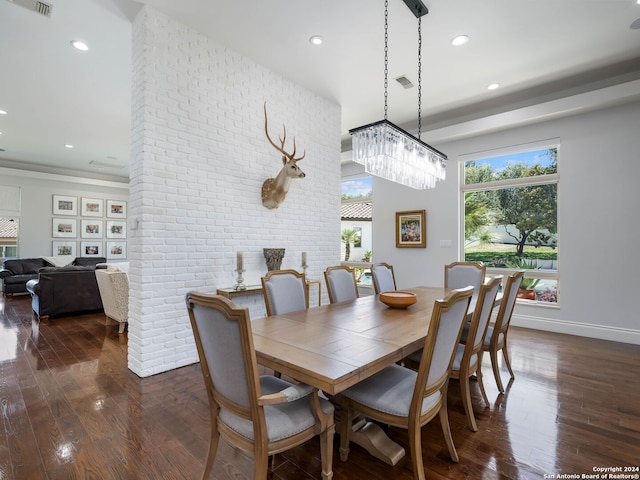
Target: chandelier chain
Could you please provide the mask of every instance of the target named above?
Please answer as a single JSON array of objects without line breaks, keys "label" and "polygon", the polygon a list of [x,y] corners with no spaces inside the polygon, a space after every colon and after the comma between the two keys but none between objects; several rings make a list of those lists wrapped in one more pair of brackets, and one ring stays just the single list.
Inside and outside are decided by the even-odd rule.
[{"label": "chandelier chain", "polygon": [[384,43],[385,44],[384,51],[384,119],[387,120],[388,112],[388,0],[385,0],[385,6]]},{"label": "chandelier chain", "polygon": [[421,23],[421,17],[418,18],[418,129],[417,136],[420,140],[421,132],[421,70],[422,72],[421,63],[422,37]]}]

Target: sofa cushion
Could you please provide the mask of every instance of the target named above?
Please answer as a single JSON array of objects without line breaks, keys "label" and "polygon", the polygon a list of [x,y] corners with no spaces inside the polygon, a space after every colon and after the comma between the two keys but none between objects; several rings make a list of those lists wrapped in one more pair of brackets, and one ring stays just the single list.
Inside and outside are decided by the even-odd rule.
[{"label": "sofa cushion", "polygon": [[106,262],[106,257],[76,257],[72,264],[76,266],[91,266],[95,267],[97,263],[102,263]]},{"label": "sofa cushion", "polygon": [[5,260],[3,263],[3,267],[8,270],[12,271],[15,275],[30,274],[37,274],[39,269],[46,266],[50,266],[50,263],[45,260],[41,258],[30,258],[26,259],[21,259]]},{"label": "sofa cushion", "polygon": [[38,273],[34,274],[27,274],[13,275],[5,278],[4,281],[5,285],[26,284],[29,280],[38,278]]}]

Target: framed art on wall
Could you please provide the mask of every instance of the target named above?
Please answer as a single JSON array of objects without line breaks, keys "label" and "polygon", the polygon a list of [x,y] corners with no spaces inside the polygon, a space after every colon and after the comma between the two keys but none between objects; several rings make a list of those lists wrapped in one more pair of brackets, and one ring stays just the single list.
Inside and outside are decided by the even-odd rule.
[{"label": "framed art on wall", "polygon": [[53,241],[52,252],[52,256],[76,256],[76,242],[60,241]]},{"label": "framed art on wall", "polygon": [[127,217],[127,202],[123,201],[107,200],[107,209],[106,216],[109,218],[123,218],[123,219]]},{"label": "framed art on wall", "polygon": [[81,241],[81,247],[80,256],[87,257],[98,257],[103,256],[102,254],[103,246],[103,242],[85,241]]},{"label": "framed art on wall", "polygon": [[73,216],[77,215],[77,197],[71,196],[53,195],[53,215],[66,215]]},{"label": "framed art on wall", "polygon": [[58,238],[75,238],[77,235],[76,231],[77,223],[76,219],[53,218],[52,236]]},{"label": "framed art on wall", "polygon": [[106,234],[106,238],[117,238],[121,239],[126,238],[126,221],[107,221]]},{"label": "framed art on wall", "polygon": [[102,234],[103,224],[103,220],[81,220],[81,238],[103,238],[103,232]]},{"label": "framed art on wall", "polygon": [[82,197],[81,202],[81,216],[99,217],[103,217],[103,208],[104,202],[102,199],[88,198]]},{"label": "framed art on wall", "polygon": [[115,242],[107,242],[107,256],[106,254],[107,259],[126,259],[126,242],[119,242],[113,241]]},{"label": "framed art on wall", "polygon": [[401,248],[426,248],[426,210],[417,210],[413,211],[396,212],[396,247]]}]

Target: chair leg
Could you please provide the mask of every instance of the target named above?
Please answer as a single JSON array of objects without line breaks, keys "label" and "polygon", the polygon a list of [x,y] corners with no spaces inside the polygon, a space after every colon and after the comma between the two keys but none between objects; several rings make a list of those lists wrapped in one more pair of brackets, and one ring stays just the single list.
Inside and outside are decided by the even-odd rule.
[{"label": "chair leg", "polygon": [[439,412],[439,416],[443,433],[451,458],[453,462],[457,463],[459,462],[459,458],[453,442],[448,416],[447,401],[446,402],[447,394],[447,390],[445,387],[443,390],[442,404]]},{"label": "chair leg", "polygon": [[498,361],[497,350],[490,350],[491,361],[492,367],[495,379],[500,393],[504,393],[504,388],[500,376]]},{"label": "chair leg", "polygon": [[478,361],[476,371],[476,378],[486,407],[490,407],[490,403],[487,396],[484,385],[483,381],[482,366],[482,357],[483,355],[481,350],[478,354]]},{"label": "chair leg", "polygon": [[126,324],[126,322],[119,322],[119,328],[118,333],[120,334],[124,333],[125,328]]},{"label": "chair leg", "polygon": [[214,424],[211,430],[209,450],[202,479],[204,480],[208,480],[210,476],[213,465],[216,455],[219,439],[219,435],[217,431],[216,425]]},{"label": "chair leg", "polygon": [[474,415],[473,408],[470,391],[469,376],[469,371],[461,371],[459,380],[461,391],[462,400],[465,412],[467,419],[467,423],[470,430],[474,432],[478,430]]},{"label": "chair leg", "polygon": [[424,466],[422,456],[421,433],[421,426],[415,422],[411,422],[408,428],[409,444],[411,462],[415,480],[425,480]]},{"label": "chair leg", "polygon": [[332,465],[333,457],[333,442],[335,431],[335,425],[332,417],[329,424],[329,425],[320,435],[320,441],[322,473],[322,480],[331,480],[333,477]]},{"label": "chair leg", "polygon": [[502,351],[505,362],[505,363],[510,374],[511,378],[514,378],[514,374],[511,365],[506,343],[506,339],[505,337],[505,342]]},{"label": "chair leg", "polygon": [[345,406],[340,406],[340,422],[339,426],[340,432],[340,458],[342,462],[347,462],[350,450],[350,441],[353,419],[352,410]]},{"label": "chair leg", "polygon": [[254,469],[254,480],[266,480],[269,469],[269,457],[265,448],[256,448],[254,455],[255,455],[254,460],[255,464]]}]

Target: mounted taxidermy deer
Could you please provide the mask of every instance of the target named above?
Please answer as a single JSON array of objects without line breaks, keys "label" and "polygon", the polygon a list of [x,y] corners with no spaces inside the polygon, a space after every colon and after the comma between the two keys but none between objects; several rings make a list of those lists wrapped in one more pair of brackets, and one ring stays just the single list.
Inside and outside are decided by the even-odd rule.
[{"label": "mounted taxidermy deer", "polygon": [[264,106],[265,122],[265,131],[267,139],[272,146],[282,154],[283,167],[275,178],[269,178],[263,182],[262,191],[262,203],[266,208],[273,209],[278,207],[285,198],[290,186],[291,180],[295,178],[305,178],[305,173],[296,164],[305,157],[306,150],[300,158],[295,158],[296,150],[295,136],[293,142],[293,151],[290,155],[284,149],[286,138],[286,128],[283,124],[284,137],[279,138],[281,145],[277,146],[269,136],[266,106],[266,101]]}]

